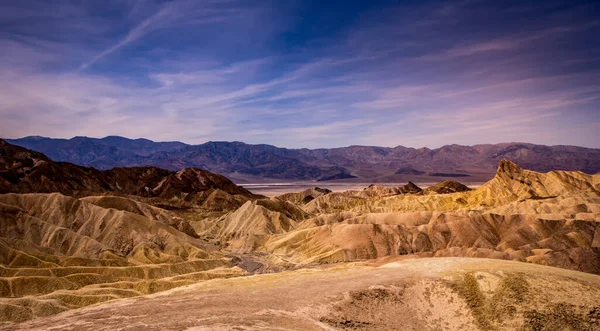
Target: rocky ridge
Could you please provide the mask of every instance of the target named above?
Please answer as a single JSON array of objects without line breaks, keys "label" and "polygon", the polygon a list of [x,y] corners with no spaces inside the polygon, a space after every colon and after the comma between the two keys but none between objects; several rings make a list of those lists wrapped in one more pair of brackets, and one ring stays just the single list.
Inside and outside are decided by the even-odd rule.
[{"label": "rocky ridge", "polygon": [[174,172],[154,167],[115,168],[103,171],[93,168],[83,167],[64,162],[54,162],[44,155],[27,149],[9,144],[5,140],[0,140],[0,193],[45,193],[56,192],[72,196],[81,196],[101,194],[112,194],[131,195],[143,197],[169,199],[175,197],[191,200],[196,196],[208,191],[220,190],[228,194],[254,198],[258,197],[245,189],[236,185],[225,177],[205,170],[194,168],[187,168]]}]

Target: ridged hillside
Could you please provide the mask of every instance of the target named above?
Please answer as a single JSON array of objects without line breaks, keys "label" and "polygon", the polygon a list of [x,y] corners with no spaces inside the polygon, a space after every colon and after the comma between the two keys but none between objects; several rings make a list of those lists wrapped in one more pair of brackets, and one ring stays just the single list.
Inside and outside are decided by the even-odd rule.
[{"label": "ridged hillside", "polygon": [[[356,264],[381,264],[413,258],[470,257],[512,260],[600,274],[600,174],[565,171],[536,172],[524,169],[509,161],[499,162],[494,178],[479,187],[470,188],[456,181],[447,181],[422,189],[412,183],[395,187],[372,185],[364,189],[339,192],[318,188],[267,198],[250,193],[222,176],[198,169],[185,169],[175,172],[152,167],[120,168],[103,171],[53,161],[42,154],[0,142],[0,318],[7,322],[19,322],[105,301],[148,294],[215,278],[224,278],[301,268],[326,268],[334,264],[349,268]],[[349,317],[331,313],[323,323],[338,326]]]},{"label": "ridged hillside", "polygon": [[262,246],[254,244],[254,250],[285,258],[289,262],[300,264],[343,262],[388,257],[400,257],[413,254],[423,257],[440,256],[492,257],[552,265],[600,274],[600,210],[599,175],[559,171],[541,173],[525,170],[508,161],[501,161],[495,178],[476,189],[470,189],[457,182],[443,182],[428,189],[426,195],[418,190],[409,191],[383,187],[372,186],[362,191],[350,191],[323,194],[300,206],[311,216],[288,229],[283,229],[261,237]]}]

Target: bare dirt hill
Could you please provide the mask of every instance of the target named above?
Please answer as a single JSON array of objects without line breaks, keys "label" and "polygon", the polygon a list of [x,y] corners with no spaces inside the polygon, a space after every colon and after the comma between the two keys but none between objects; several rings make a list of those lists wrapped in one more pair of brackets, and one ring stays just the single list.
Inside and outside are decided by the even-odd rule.
[{"label": "bare dirt hill", "polygon": [[112,330],[126,326],[130,330],[388,330],[595,330],[600,329],[600,276],[536,265],[487,259],[437,258],[433,259],[413,259],[375,267],[363,265],[347,264],[324,270],[310,269],[229,279],[214,280],[149,296],[125,299],[3,328],[7,330],[74,330],[92,328],[96,330]]}]

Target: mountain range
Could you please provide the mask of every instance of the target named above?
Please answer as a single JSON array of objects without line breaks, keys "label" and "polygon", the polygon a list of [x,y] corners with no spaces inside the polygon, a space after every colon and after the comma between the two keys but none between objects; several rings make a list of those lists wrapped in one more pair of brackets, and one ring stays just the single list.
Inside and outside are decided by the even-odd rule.
[{"label": "mountain range", "polygon": [[549,146],[524,143],[481,144],[472,146],[448,145],[434,149],[426,148],[358,146],[324,149],[290,149],[261,144],[253,145],[240,142],[209,142],[197,145],[191,145],[180,142],[155,142],[145,139],[132,139],[116,136],[101,138],[77,137],[69,139],[58,139],[34,136],[15,139],[6,139],[7,142],[43,153],[52,159],[105,170],[117,167],[153,166],[175,171],[191,167],[204,169],[224,175],[239,183],[280,180],[315,180],[319,181],[336,180],[384,182],[415,180],[433,182],[448,178],[458,178],[470,182],[484,181],[493,177],[498,163],[501,159],[506,159],[536,171],[566,170],[593,173],[600,172],[600,149],[561,145]]}]

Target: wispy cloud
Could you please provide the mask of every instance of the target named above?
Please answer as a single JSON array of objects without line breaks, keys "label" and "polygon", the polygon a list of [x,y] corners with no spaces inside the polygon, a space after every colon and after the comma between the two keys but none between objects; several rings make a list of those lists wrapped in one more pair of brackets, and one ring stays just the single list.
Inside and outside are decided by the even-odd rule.
[{"label": "wispy cloud", "polygon": [[[99,61],[105,57],[134,42],[149,33],[157,29],[168,27],[174,24],[181,25],[191,24],[198,25],[222,22],[232,18],[241,12],[235,8],[219,8],[214,6],[224,2],[208,1],[199,2],[186,0],[175,0],[159,6],[158,10],[146,18],[129,30],[123,38],[113,45],[92,58],[91,60],[81,65],[79,69],[82,70]],[[143,2],[138,1],[130,12],[129,16],[143,6]]]},{"label": "wispy cloud", "polygon": [[[470,144],[516,140],[598,146],[600,128],[597,114],[600,101],[600,62],[590,41],[599,29],[596,19],[580,10],[563,15],[534,6],[544,20],[526,20],[534,10],[506,8],[483,1],[467,1],[446,5],[430,2],[374,9],[349,20],[316,29],[319,23],[295,12],[295,6],[261,1],[251,6],[239,1],[182,1],[158,2],[143,0],[112,4],[115,15],[96,17],[94,3],[62,4],[52,12],[46,3],[34,1],[0,5],[0,20],[11,21],[0,32],[0,135],[14,137],[37,134],[56,137],[117,135],[199,143],[209,140],[239,140],[251,143],[268,143],[290,147],[329,147],[355,144],[392,146],[435,147],[448,143]],[[490,25],[477,18],[486,12]],[[508,15],[521,15],[515,23],[507,19]],[[70,27],[81,24],[81,31]]]},{"label": "wispy cloud", "polygon": [[465,57],[494,52],[499,52],[514,51],[528,46],[533,42],[546,38],[550,38],[557,35],[561,35],[589,29],[598,26],[599,22],[589,22],[583,24],[553,27],[544,29],[539,31],[523,33],[517,33],[508,37],[504,37],[490,40],[478,41],[470,43],[459,44],[436,54],[426,54],[419,59],[432,60],[446,60],[458,57]]}]

